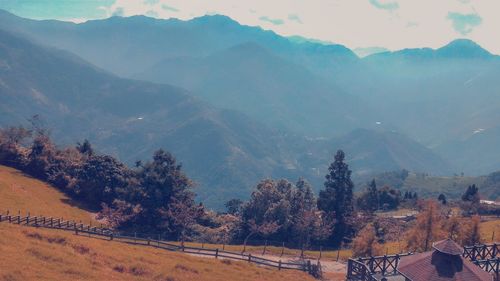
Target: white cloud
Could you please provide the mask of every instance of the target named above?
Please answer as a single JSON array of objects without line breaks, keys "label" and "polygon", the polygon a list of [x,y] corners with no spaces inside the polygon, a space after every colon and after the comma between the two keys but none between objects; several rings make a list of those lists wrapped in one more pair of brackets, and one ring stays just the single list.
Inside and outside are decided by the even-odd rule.
[{"label": "white cloud", "polygon": [[[496,0],[348,0],[225,0],[162,0],[146,2],[142,0],[118,0],[107,9],[108,16],[120,11],[123,16],[152,14],[151,10],[155,12],[155,17],[188,19],[207,14],[223,14],[229,16],[242,24],[260,26],[266,29],[271,29],[282,35],[295,35],[343,44],[351,48],[378,46],[394,50],[411,47],[439,47],[458,37],[470,38],[494,53],[500,54],[500,18],[497,14],[500,10],[500,1]],[[462,34],[456,32],[457,25],[448,17],[450,13],[466,15],[475,14],[483,20],[473,26],[466,25]]]}]

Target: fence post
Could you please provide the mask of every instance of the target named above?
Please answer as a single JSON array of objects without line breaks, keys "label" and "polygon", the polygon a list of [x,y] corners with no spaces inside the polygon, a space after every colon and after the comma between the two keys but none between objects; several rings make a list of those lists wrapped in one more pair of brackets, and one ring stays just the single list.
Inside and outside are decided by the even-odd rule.
[{"label": "fence post", "polygon": [[215,256],[216,260],[218,257],[218,251],[219,251],[217,247],[216,249]]},{"label": "fence post", "polygon": [[301,248],[301,253],[300,257],[303,258],[304,258],[304,246],[302,243]]},{"label": "fence post", "polygon": [[38,225],[38,217],[35,217],[35,219],[34,224],[36,228]]},{"label": "fence post", "polygon": [[382,275],[385,275],[386,271],[386,266],[387,254],[383,256],[383,262]]},{"label": "fence post", "polygon": [[248,257],[248,262],[251,262],[251,256],[252,258],[251,252]]},{"label": "fence post", "polygon": [[225,243],[223,243],[222,248],[223,252],[225,249]]},{"label": "fence post", "polygon": [[268,243],[266,239],[265,242],[264,248],[262,254],[263,256],[265,254],[267,246],[267,242]]},{"label": "fence post", "polygon": [[76,225],[74,226],[75,234],[78,235],[78,229]]},{"label": "fence post", "polygon": [[150,242],[151,240],[149,236],[147,240],[147,245],[150,245]]},{"label": "fence post", "polygon": [[282,264],[282,262],[280,258],[278,265],[278,269],[281,270]]}]

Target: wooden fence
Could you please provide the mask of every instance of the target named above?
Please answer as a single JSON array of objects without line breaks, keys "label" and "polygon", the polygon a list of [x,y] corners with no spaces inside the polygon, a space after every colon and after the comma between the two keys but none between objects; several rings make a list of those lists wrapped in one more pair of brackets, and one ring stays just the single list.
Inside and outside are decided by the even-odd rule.
[{"label": "wooden fence", "polygon": [[500,256],[500,245],[499,245],[495,243],[491,244],[477,245],[472,246],[468,246],[464,247],[464,250],[463,257],[468,259],[472,261],[494,259],[498,257],[496,256]]},{"label": "wooden fence", "polygon": [[397,273],[397,270],[400,258],[406,256],[413,254],[411,253],[405,253],[403,254],[389,255],[369,257],[363,258],[358,258],[357,260],[362,263],[366,265],[369,270],[372,274],[379,273],[383,275],[388,275]]},{"label": "wooden fence", "polygon": [[495,258],[486,260],[476,260],[472,262],[484,270],[493,274],[495,278],[496,281],[500,281],[500,257]]},{"label": "wooden fence", "polygon": [[[378,256],[354,259],[348,259],[347,280],[372,281],[379,280],[375,277],[378,275],[384,276],[393,275],[402,275],[397,269],[400,257],[410,255],[413,253],[405,253],[407,254],[392,255]],[[495,243],[491,244],[468,246],[464,247],[463,257],[470,260],[484,270],[491,273],[495,276],[495,280],[500,281],[499,277],[500,263],[500,256],[499,245]]]},{"label": "wooden fence", "polygon": [[377,275],[382,276],[398,275],[402,276],[408,280],[410,280],[403,275],[397,269],[400,258],[404,256],[410,255],[413,253],[406,253],[404,254],[388,255],[354,259],[348,259],[347,280],[372,281],[377,281]]},{"label": "wooden fence", "polygon": [[304,271],[317,278],[322,278],[322,271],[320,262],[313,263],[309,260],[301,259],[296,262],[285,262],[268,259],[243,253],[233,252],[217,249],[212,249],[184,246],[184,244],[177,245],[160,239],[145,238],[137,237],[134,235],[116,234],[111,229],[100,226],[93,226],[64,219],[40,216],[24,216],[18,215],[14,216],[9,214],[5,215],[0,214],[0,222],[7,222],[15,224],[37,227],[49,228],[70,231],[74,231],[76,235],[98,236],[107,238],[110,241],[118,241],[131,244],[147,246],[173,251],[177,251],[190,254],[210,256],[216,258],[228,259],[251,262],[255,264],[277,268],[278,270],[287,269]]}]

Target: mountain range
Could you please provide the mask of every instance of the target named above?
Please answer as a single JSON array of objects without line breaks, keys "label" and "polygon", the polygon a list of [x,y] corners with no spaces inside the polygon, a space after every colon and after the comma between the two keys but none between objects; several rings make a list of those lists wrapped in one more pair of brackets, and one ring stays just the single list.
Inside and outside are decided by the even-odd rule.
[{"label": "mountain range", "polygon": [[500,157],[498,121],[500,99],[496,75],[500,69],[499,59],[470,40],[457,40],[439,49],[409,49],[393,52],[383,52],[359,58],[345,46],[305,40],[293,40],[256,27],[243,26],[225,16],[206,16],[187,21],[154,19],[142,16],[125,18],[115,17],[78,24],[56,21],[38,21],[26,19],[0,11],[0,126],[18,124],[35,113],[45,117],[59,143],[72,144],[87,137],[101,152],[110,153],[129,163],[149,157],[155,149],[162,147],[174,153],[198,186],[199,199],[211,207],[219,208],[230,198],[246,198],[257,181],[266,177],[286,177],[293,180],[302,175],[319,189],[335,149],[344,149],[355,175],[360,177],[381,172],[400,169],[442,175],[457,173],[485,174],[500,169]]}]

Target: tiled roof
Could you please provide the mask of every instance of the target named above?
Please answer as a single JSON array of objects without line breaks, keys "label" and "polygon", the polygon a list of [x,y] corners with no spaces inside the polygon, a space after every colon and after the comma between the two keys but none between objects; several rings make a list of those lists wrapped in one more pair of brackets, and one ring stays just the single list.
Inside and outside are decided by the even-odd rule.
[{"label": "tiled roof", "polygon": [[398,271],[405,275],[413,281],[492,281],[494,277],[468,260],[464,259],[459,255],[452,255],[436,251],[432,251],[419,254],[412,255],[401,258],[398,268]]},{"label": "tiled roof", "polygon": [[446,239],[433,243],[433,248],[438,251],[446,254],[455,255],[462,255],[464,251],[464,249],[452,240],[450,239]]}]

